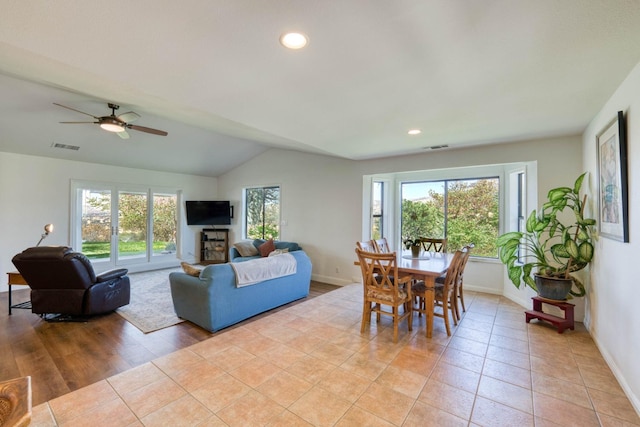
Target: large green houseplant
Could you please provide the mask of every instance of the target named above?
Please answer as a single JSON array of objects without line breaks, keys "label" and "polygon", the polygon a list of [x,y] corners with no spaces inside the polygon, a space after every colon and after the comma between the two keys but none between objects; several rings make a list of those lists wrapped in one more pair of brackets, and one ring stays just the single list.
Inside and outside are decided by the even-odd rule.
[{"label": "large green houseplant", "polygon": [[[580,190],[587,172],[578,177],[573,187],[559,187],[548,191],[548,198],[539,211],[533,210],[526,221],[526,232],[508,232],[498,237],[497,242],[500,260],[507,266],[509,278],[518,289],[524,283],[544,297],[555,299],[565,299],[570,295],[578,297],[584,296],[586,292],[583,283],[571,273],[584,269],[591,261],[594,255],[593,236],[593,227],[596,223],[595,219],[584,217],[584,209],[587,197],[581,198]],[[543,295],[540,288],[547,282],[561,282],[565,282],[566,290]],[[567,208],[574,212],[573,221],[564,223],[557,216]]]}]

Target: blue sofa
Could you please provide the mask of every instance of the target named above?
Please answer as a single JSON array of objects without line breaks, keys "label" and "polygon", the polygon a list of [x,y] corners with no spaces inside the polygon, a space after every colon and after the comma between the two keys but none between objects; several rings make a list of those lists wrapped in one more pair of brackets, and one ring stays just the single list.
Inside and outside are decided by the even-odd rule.
[{"label": "blue sofa", "polygon": [[210,331],[216,331],[271,309],[308,296],[312,266],[310,259],[303,250],[290,252],[297,262],[296,274],[268,280],[253,285],[237,288],[235,272],[230,264],[216,264],[205,267],[197,278],[181,272],[171,272],[169,277],[174,308],[178,317],[192,322]]}]

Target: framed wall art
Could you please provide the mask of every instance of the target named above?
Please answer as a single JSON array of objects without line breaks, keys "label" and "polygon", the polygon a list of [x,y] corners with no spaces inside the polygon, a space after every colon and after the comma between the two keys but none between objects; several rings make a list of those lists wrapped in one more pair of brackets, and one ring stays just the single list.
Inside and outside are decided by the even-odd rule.
[{"label": "framed wall art", "polygon": [[597,142],[598,204],[598,226],[600,235],[608,238],[625,242],[629,242],[628,209],[626,130],[623,111],[619,111],[616,118],[605,127],[596,137]]}]

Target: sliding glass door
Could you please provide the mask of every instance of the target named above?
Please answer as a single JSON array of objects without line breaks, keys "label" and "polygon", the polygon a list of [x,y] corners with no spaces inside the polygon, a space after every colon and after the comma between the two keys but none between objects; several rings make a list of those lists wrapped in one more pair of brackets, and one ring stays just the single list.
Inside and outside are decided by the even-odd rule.
[{"label": "sliding glass door", "polygon": [[151,188],[130,188],[109,184],[74,182],[72,188],[71,242],[75,250],[79,250],[95,263],[98,263],[101,270],[118,266],[156,262],[176,257],[177,245],[177,217],[178,191],[157,191]]},{"label": "sliding glass door", "polygon": [[79,250],[90,259],[110,264],[115,264],[113,257],[113,246],[112,237],[113,233],[112,216],[112,192],[108,189],[91,189],[87,188],[78,190],[79,196],[78,198],[80,214],[80,221],[76,224],[76,228],[79,228],[79,237],[80,241],[73,245],[75,250]]},{"label": "sliding glass door", "polygon": [[119,191],[117,209],[118,215],[117,252],[117,260],[133,260],[147,257],[148,215],[148,197],[146,192]]}]

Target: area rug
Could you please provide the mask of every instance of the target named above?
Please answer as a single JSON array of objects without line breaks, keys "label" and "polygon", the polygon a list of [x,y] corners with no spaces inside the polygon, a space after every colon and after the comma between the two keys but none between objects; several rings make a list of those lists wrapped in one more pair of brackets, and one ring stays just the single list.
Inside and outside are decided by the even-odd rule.
[{"label": "area rug", "polygon": [[116,310],[119,315],[145,333],[151,332],[183,322],[175,313],[170,291],[169,273],[175,271],[181,271],[181,269],[167,269],[148,272],[129,274],[131,285],[131,296],[129,304]]}]

